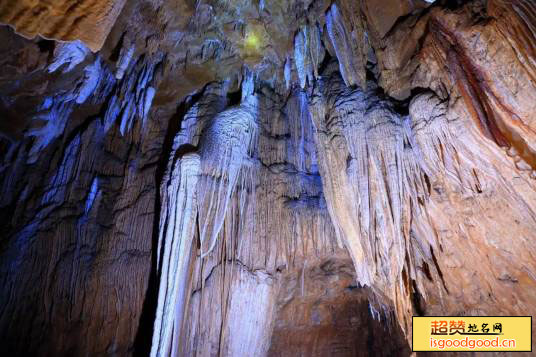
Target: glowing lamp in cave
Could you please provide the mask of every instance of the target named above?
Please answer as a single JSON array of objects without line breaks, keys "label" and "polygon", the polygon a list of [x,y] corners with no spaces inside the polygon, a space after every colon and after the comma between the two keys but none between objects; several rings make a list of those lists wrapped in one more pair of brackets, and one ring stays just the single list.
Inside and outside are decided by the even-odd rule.
[{"label": "glowing lamp in cave", "polygon": [[259,50],[260,46],[260,39],[258,35],[252,32],[251,32],[247,34],[245,40],[245,47],[249,50]]}]

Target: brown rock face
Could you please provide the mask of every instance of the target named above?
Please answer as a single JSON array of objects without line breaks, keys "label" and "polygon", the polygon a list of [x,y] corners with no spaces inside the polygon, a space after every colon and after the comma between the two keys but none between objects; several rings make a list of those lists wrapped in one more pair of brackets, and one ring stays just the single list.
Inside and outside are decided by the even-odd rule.
[{"label": "brown rock face", "polygon": [[419,1],[316,1],[182,0],[42,2],[0,0],[0,36],[0,285],[0,352],[7,355],[296,356],[346,356],[411,355],[411,315],[534,315],[536,309],[536,7],[532,0]]},{"label": "brown rock face", "polygon": [[285,277],[279,294],[273,332],[268,356],[367,356],[372,355],[379,356],[408,355],[409,351],[403,335],[397,325],[389,321],[382,321],[381,313],[371,310],[368,299],[370,292],[355,285],[355,273],[350,259],[329,259],[314,267],[306,267],[301,271]]},{"label": "brown rock face", "polygon": [[81,40],[93,51],[100,50],[111,29],[125,4],[125,0],[85,1],[43,1],[37,2],[28,0],[23,1],[4,0],[0,1],[0,22],[10,25],[21,35],[29,38],[33,38],[38,35],[48,39],[63,41]]}]

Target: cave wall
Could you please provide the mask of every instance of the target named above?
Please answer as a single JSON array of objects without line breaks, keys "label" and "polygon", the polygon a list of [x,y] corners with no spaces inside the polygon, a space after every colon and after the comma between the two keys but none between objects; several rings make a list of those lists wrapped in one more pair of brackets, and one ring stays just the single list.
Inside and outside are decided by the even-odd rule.
[{"label": "cave wall", "polygon": [[[30,2],[5,0],[0,3],[1,40],[0,99],[0,214],[2,218],[0,252],[0,334],[2,351],[14,354],[56,355],[75,354],[281,355],[338,353],[342,355],[408,353],[402,336],[411,341],[410,315],[531,315],[535,309],[534,250],[536,190],[534,116],[536,112],[535,7],[530,0],[446,1],[306,1],[240,2],[103,1],[36,5]],[[331,259],[344,264],[332,273],[315,274]],[[384,349],[387,325],[399,337]],[[334,309],[318,318],[311,317],[329,306]],[[334,326],[349,333],[334,336]],[[353,340],[357,328],[368,332]]]},{"label": "cave wall", "polygon": [[369,303],[370,291],[358,287],[355,282],[355,272],[352,261],[347,257],[333,256],[319,264],[290,274],[285,276],[277,299],[277,311],[274,320],[274,327],[268,356],[372,356],[408,355],[410,351],[400,328],[391,316],[386,316],[375,310]]}]

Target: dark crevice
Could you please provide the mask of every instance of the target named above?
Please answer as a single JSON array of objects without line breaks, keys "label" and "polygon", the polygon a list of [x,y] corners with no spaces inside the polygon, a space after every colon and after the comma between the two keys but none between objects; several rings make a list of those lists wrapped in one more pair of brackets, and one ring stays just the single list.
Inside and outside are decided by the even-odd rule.
[{"label": "dark crevice", "polygon": [[441,0],[436,2],[442,7],[451,10],[455,10],[460,8],[466,4],[467,2],[467,0]]},{"label": "dark crevice", "polygon": [[384,95],[385,99],[392,103],[392,108],[398,115],[405,116],[409,115],[409,107],[412,100],[414,98],[420,94],[430,92],[429,88],[415,87],[411,89],[410,95],[406,99],[402,100],[397,100],[388,96]]},{"label": "dark crevice", "polygon": [[372,62],[367,62],[366,73],[366,78],[367,82],[371,81],[377,84],[378,83],[379,73],[378,73],[376,65],[371,63]]},{"label": "dark crevice", "polygon": [[329,51],[325,50],[325,54],[323,59],[319,66],[318,71],[319,74],[325,73],[324,72],[333,59],[334,58],[330,55]]},{"label": "dark crevice", "polygon": [[412,280],[412,292],[411,297],[413,308],[416,314],[420,316],[421,316],[425,315],[425,311],[424,300],[421,294],[419,293],[415,280]]},{"label": "dark crevice", "polygon": [[427,194],[430,195],[431,193],[431,184],[429,176],[425,173],[423,175],[426,185],[427,189]]},{"label": "dark crevice", "polygon": [[228,104],[229,108],[231,106],[239,105],[241,101],[242,93],[240,88],[239,90],[232,92],[228,92],[227,95]]},{"label": "dark crevice", "polygon": [[55,41],[51,40],[44,39],[40,39],[37,43],[37,45],[42,53],[48,53],[49,59],[53,54],[55,47]]},{"label": "dark crevice", "polygon": [[443,274],[440,268],[435,255],[432,247],[430,247],[432,257],[436,270],[444,288],[448,295],[449,293],[449,291],[447,287],[444,279]]},{"label": "dark crevice", "polygon": [[426,277],[429,281],[432,281],[432,277],[430,271],[429,264],[428,266],[427,262],[423,261],[422,264],[421,270],[423,271]]},{"label": "dark crevice", "polygon": [[112,51],[110,55],[109,60],[112,62],[116,62],[119,60],[120,52],[123,46],[124,40],[124,39],[126,32],[123,32],[123,33],[120,38],[120,39],[115,47]]}]

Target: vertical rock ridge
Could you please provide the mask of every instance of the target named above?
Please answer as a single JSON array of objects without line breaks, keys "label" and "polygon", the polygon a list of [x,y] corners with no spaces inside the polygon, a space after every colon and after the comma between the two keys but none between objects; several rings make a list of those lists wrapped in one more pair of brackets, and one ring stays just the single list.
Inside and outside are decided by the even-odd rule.
[{"label": "vertical rock ridge", "polygon": [[171,175],[166,198],[163,202],[165,208],[161,215],[160,221],[158,253],[162,252],[162,256],[158,256],[157,263],[161,270],[159,275],[160,283],[152,346],[151,356],[168,355],[176,347],[180,337],[185,307],[187,303],[187,289],[189,285],[190,257],[194,236],[197,211],[197,184],[200,171],[200,159],[198,154],[188,153],[179,158]]}]

